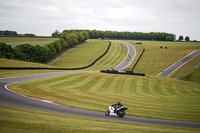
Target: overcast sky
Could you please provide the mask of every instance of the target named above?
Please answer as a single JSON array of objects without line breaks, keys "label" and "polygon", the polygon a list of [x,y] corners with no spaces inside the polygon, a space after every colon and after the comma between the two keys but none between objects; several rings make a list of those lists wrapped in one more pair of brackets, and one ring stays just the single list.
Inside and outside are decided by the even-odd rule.
[{"label": "overcast sky", "polygon": [[61,32],[66,29],[88,29],[120,31],[143,32],[166,32],[176,34],[177,38],[181,35],[185,36],[189,36],[191,40],[200,40],[200,0],[0,0],[0,30],[8,30],[17,31],[18,34],[31,33],[38,35],[43,35],[50,36],[55,30],[59,30]]}]

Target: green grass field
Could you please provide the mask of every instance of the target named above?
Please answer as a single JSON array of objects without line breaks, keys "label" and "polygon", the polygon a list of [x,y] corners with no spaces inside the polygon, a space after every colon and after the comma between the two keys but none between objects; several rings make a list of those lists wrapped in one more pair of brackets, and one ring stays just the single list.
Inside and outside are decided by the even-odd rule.
[{"label": "green grass field", "polygon": [[81,133],[119,133],[123,132],[130,133],[134,132],[141,133],[147,132],[150,133],[161,133],[159,132],[166,133],[188,133],[198,133],[200,130],[198,129],[181,128],[171,127],[160,126],[140,124],[128,123],[122,122],[118,122],[103,120],[92,119],[72,116],[55,114],[25,109],[21,108],[5,106],[6,105],[0,105],[0,128],[1,132],[12,133],[42,133],[40,132],[47,133],[69,133],[67,132],[74,133],[76,132]]},{"label": "green grass field", "polygon": [[60,67],[62,67],[73,68],[86,66],[90,64],[96,59],[99,57],[107,50],[109,43],[108,41],[90,40],[90,43],[84,45],[80,47],[73,50],[66,54],[62,57],[57,62],[53,63],[53,66]]},{"label": "green grass field", "polygon": [[0,37],[0,42],[4,42],[13,47],[17,46],[15,45],[23,44],[27,43],[33,45],[40,45],[42,46],[46,44],[55,41],[53,40],[58,40],[58,38],[43,38],[27,37]]},{"label": "green grass field", "polygon": [[[188,54],[193,51],[200,49],[200,43],[186,42],[169,42],[143,41],[142,44],[134,44],[137,42],[135,41],[128,41],[134,45],[139,45],[140,47],[145,48],[145,51],[142,57],[136,66],[134,70],[134,72],[138,72],[147,74],[148,75],[156,75],[171,65],[177,61],[181,59]],[[160,45],[169,47],[167,48],[169,49],[160,49]]]},{"label": "green grass field", "polygon": [[[89,41],[92,43],[89,43],[74,50],[70,52],[65,55],[59,60],[53,64],[53,66],[60,67],[65,67],[70,68],[81,67],[86,66],[90,64],[96,59],[99,57],[107,50],[108,46],[109,43],[107,41],[91,40]],[[116,66],[122,62],[125,57],[127,53],[127,47],[119,42],[111,41],[111,45],[110,49],[106,55],[97,62],[96,61],[95,65],[85,70],[90,70],[95,71],[93,70],[109,69],[107,68],[112,67]]]},{"label": "green grass field", "polygon": [[[103,112],[106,111],[109,105],[121,101],[124,105],[130,107],[125,113],[130,116],[137,116],[151,118],[175,120],[200,122],[200,99],[199,68],[196,69],[185,75],[180,80],[172,79],[177,75],[183,72],[187,69],[194,66],[199,60],[199,56],[184,65],[167,78],[155,77],[158,73],[185,56],[189,53],[200,48],[199,43],[175,42],[152,42],[144,41],[142,45],[135,44],[136,41],[129,41],[134,45],[137,51],[136,59],[138,57],[142,49],[142,48],[147,49],[133,72],[139,72],[147,74],[147,77],[140,77],[128,75],[116,75],[100,73],[88,73],[64,75],[40,80],[16,84],[8,86],[10,88],[15,91],[31,97],[35,97],[43,99],[47,98],[48,100],[57,102],[64,106],[68,106]],[[169,127],[127,123],[84,118],[48,113],[0,105],[0,125],[1,131],[12,132],[171,132],[199,132],[199,129],[193,129]],[[93,40],[90,44],[81,47],[65,55],[59,64],[55,65],[54,67],[79,66],[87,64],[91,62],[105,51],[108,45],[105,41]],[[93,71],[105,69],[116,66],[123,60],[127,53],[127,46],[111,40],[112,44],[108,53],[93,66],[84,70],[89,70]],[[0,78],[7,77],[52,72],[56,72],[58,71],[44,70],[31,71],[29,70],[0,70]],[[14,62],[10,60],[1,59],[0,66],[39,66],[41,65],[36,63],[32,64],[21,62]],[[168,49],[159,49],[160,45],[164,45],[168,47]],[[83,59],[78,60],[77,56]]]},{"label": "green grass field", "polygon": [[152,118],[165,119],[185,121],[193,121],[200,122],[200,106],[199,102],[200,98],[200,84],[196,83],[189,82],[171,79],[162,78],[158,77],[142,77],[122,75],[117,75],[98,73],[85,73],[81,74],[73,74],[61,76],[24,83],[15,84],[8,87],[15,91],[31,97],[36,97],[44,99],[46,96],[50,101],[54,101],[62,104],[62,105],[91,110],[99,111],[103,112],[107,110],[108,106],[119,101],[120,101],[129,107],[127,115]]}]

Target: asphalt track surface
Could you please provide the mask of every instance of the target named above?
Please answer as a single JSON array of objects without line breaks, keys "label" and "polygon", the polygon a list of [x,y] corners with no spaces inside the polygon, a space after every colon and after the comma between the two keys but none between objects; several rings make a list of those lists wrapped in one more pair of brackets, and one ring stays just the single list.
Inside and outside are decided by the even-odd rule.
[{"label": "asphalt track surface", "polygon": [[136,54],[136,52],[135,47],[131,44],[127,42],[121,41],[117,41],[120,42],[126,45],[128,49],[128,52],[126,58],[121,62],[122,63],[117,66],[113,68],[116,70],[122,70],[132,62]]},{"label": "asphalt track surface", "polygon": [[1,104],[18,107],[35,110],[54,113],[66,115],[78,116],[83,117],[91,118],[108,120],[126,122],[136,123],[149,124],[155,125],[172,126],[178,127],[195,128],[200,128],[200,123],[192,122],[175,121],[167,120],[156,119],[146,118],[127,116],[126,116],[122,118],[117,117],[105,116],[105,113],[101,112],[92,111],[75,108],[67,107],[65,106],[48,103],[41,101],[19,94],[8,89],[7,90],[7,85],[16,83],[29,81],[41,79],[60,75],[76,73],[86,73],[86,71],[76,71],[72,72],[60,72],[54,73],[40,74],[28,76],[16,77],[10,78],[0,79],[0,104]]},{"label": "asphalt track surface", "polygon": [[[50,73],[33,75],[9,78],[4,78],[0,79],[0,104],[1,104],[18,107],[35,110],[54,113],[68,115],[84,117],[91,118],[108,120],[126,122],[157,125],[168,126],[180,127],[193,128],[200,128],[200,123],[194,122],[175,121],[169,120],[154,119],[148,118],[136,117],[130,116],[126,116],[122,118],[116,117],[111,117],[105,116],[105,112],[99,112],[68,107],[60,105],[45,102],[28,97],[17,93],[12,91],[7,88],[7,85],[17,83],[36,80],[62,75],[69,74],[78,73],[82,73],[91,72],[89,71],[73,71],[71,72],[64,72]],[[131,62],[128,62],[121,66],[121,68],[117,65],[118,69],[122,69],[123,68]],[[131,55],[128,51],[128,57],[129,53]]]},{"label": "asphalt track surface", "polygon": [[197,50],[189,54],[180,60],[169,67],[163,71],[161,72],[157,75],[155,76],[163,77],[167,77],[176,70],[183,65],[193,58],[199,54],[200,54],[200,50]]}]

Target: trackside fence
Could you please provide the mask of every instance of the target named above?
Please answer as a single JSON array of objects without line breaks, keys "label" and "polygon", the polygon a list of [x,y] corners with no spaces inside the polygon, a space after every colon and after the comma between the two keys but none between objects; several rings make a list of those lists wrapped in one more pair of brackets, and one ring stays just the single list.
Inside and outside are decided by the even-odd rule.
[{"label": "trackside fence", "polygon": [[131,70],[132,72],[134,68],[140,59],[143,54],[145,50],[144,47],[138,58],[134,64],[131,68]]}]

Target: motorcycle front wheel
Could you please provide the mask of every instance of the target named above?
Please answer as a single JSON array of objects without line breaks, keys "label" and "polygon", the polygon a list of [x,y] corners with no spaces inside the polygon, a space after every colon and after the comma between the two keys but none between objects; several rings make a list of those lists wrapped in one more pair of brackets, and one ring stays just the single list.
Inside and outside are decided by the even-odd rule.
[{"label": "motorcycle front wheel", "polygon": [[105,116],[109,116],[110,112],[110,110],[108,110],[105,112]]}]

